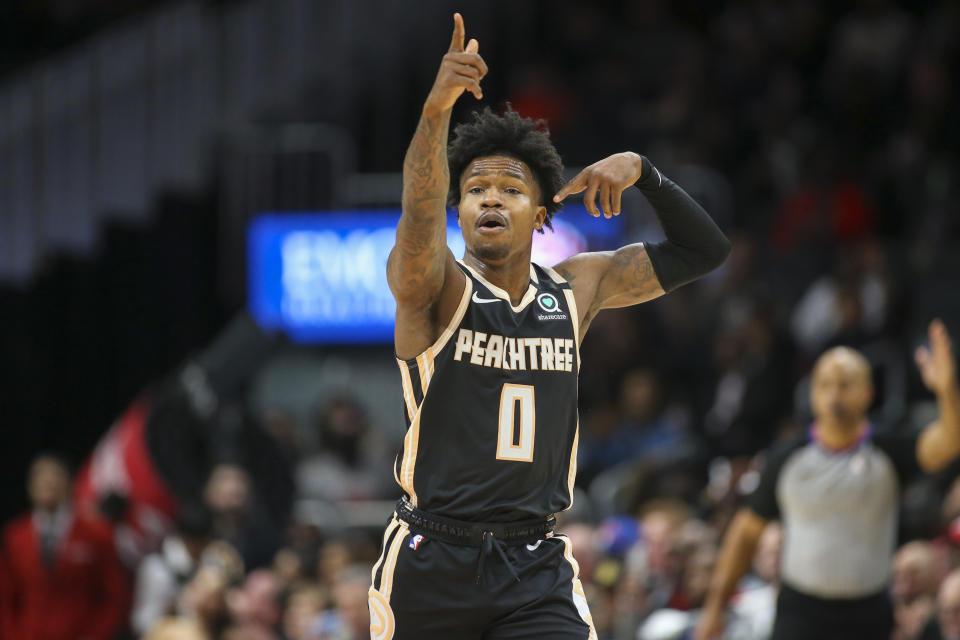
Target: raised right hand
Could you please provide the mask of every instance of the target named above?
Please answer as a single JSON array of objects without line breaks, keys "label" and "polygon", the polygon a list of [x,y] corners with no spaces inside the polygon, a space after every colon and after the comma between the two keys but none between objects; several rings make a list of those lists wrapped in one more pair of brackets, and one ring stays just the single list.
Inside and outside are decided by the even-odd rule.
[{"label": "raised right hand", "polygon": [[464,49],[465,30],[462,16],[458,13],[454,13],[455,26],[449,50],[444,56],[436,79],[425,104],[425,109],[444,111],[451,109],[458,98],[465,90],[471,92],[478,100],[483,97],[480,82],[487,72],[487,66],[478,53],[479,45],[477,39],[471,39]]}]

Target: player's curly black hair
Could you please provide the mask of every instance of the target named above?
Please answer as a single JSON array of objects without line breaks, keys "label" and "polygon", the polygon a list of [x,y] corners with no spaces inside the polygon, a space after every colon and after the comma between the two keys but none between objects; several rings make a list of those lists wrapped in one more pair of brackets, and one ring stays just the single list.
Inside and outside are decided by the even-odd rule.
[{"label": "player's curly black hair", "polygon": [[458,124],[454,130],[454,138],[448,148],[448,160],[451,179],[451,185],[448,197],[448,207],[458,207],[460,199],[460,178],[470,163],[478,157],[497,155],[509,156],[523,161],[531,170],[539,185],[541,205],[546,207],[545,226],[552,228],[551,222],[552,216],[564,206],[553,201],[552,197],[563,185],[563,165],[560,156],[549,137],[546,121],[526,118],[514,111],[508,102],[503,115],[497,115],[488,107],[474,114],[474,121]]}]

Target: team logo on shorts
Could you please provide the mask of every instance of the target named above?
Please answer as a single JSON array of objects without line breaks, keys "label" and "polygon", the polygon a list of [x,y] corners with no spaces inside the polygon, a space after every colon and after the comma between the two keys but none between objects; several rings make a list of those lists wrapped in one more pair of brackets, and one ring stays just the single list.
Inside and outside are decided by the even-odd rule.
[{"label": "team logo on shorts", "polygon": [[549,313],[556,313],[559,307],[556,297],[549,293],[541,293],[536,298],[539,305],[543,310]]},{"label": "team logo on shorts", "polygon": [[412,537],[409,541],[408,545],[412,550],[417,550],[419,546],[424,539],[424,536],[417,534]]},{"label": "team logo on shorts", "polygon": [[393,613],[388,601],[380,592],[371,588],[368,593],[368,600],[370,615],[370,636],[371,640],[392,640],[395,628],[395,621]]}]

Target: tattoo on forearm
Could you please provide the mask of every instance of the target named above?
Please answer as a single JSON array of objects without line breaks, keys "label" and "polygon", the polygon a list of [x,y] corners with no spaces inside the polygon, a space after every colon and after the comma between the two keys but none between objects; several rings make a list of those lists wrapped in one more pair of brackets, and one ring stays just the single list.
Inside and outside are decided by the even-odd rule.
[{"label": "tattoo on forearm", "polygon": [[446,159],[447,132],[449,125],[449,112],[439,116],[422,115],[404,160],[404,205],[411,204],[414,209],[409,213],[416,214],[418,205],[427,201],[432,201],[439,197],[445,199],[449,184],[449,171]]},{"label": "tattoo on forearm", "polygon": [[450,113],[422,116],[404,159],[402,204],[403,214],[398,229],[396,246],[400,260],[391,263],[390,269],[402,290],[414,292],[428,284],[442,280],[446,242],[445,204],[450,183],[446,152]]}]

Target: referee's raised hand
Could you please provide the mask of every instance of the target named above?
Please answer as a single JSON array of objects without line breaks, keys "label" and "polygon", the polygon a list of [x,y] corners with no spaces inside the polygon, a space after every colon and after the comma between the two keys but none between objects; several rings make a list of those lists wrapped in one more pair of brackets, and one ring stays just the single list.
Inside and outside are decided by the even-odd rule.
[{"label": "referee's raised hand", "polygon": [[478,53],[480,43],[475,39],[471,39],[464,48],[465,28],[461,14],[454,13],[454,29],[449,49],[444,56],[438,73],[425,105],[426,110],[443,111],[450,110],[464,91],[470,91],[479,101],[482,97],[481,81],[488,71],[487,65]]},{"label": "referee's raised hand", "polygon": [[929,347],[921,346],[915,352],[915,359],[925,385],[929,390],[938,395],[944,395],[956,391],[958,385],[956,361],[953,353],[951,340],[943,321],[936,319],[930,323],[928,330]]}]

